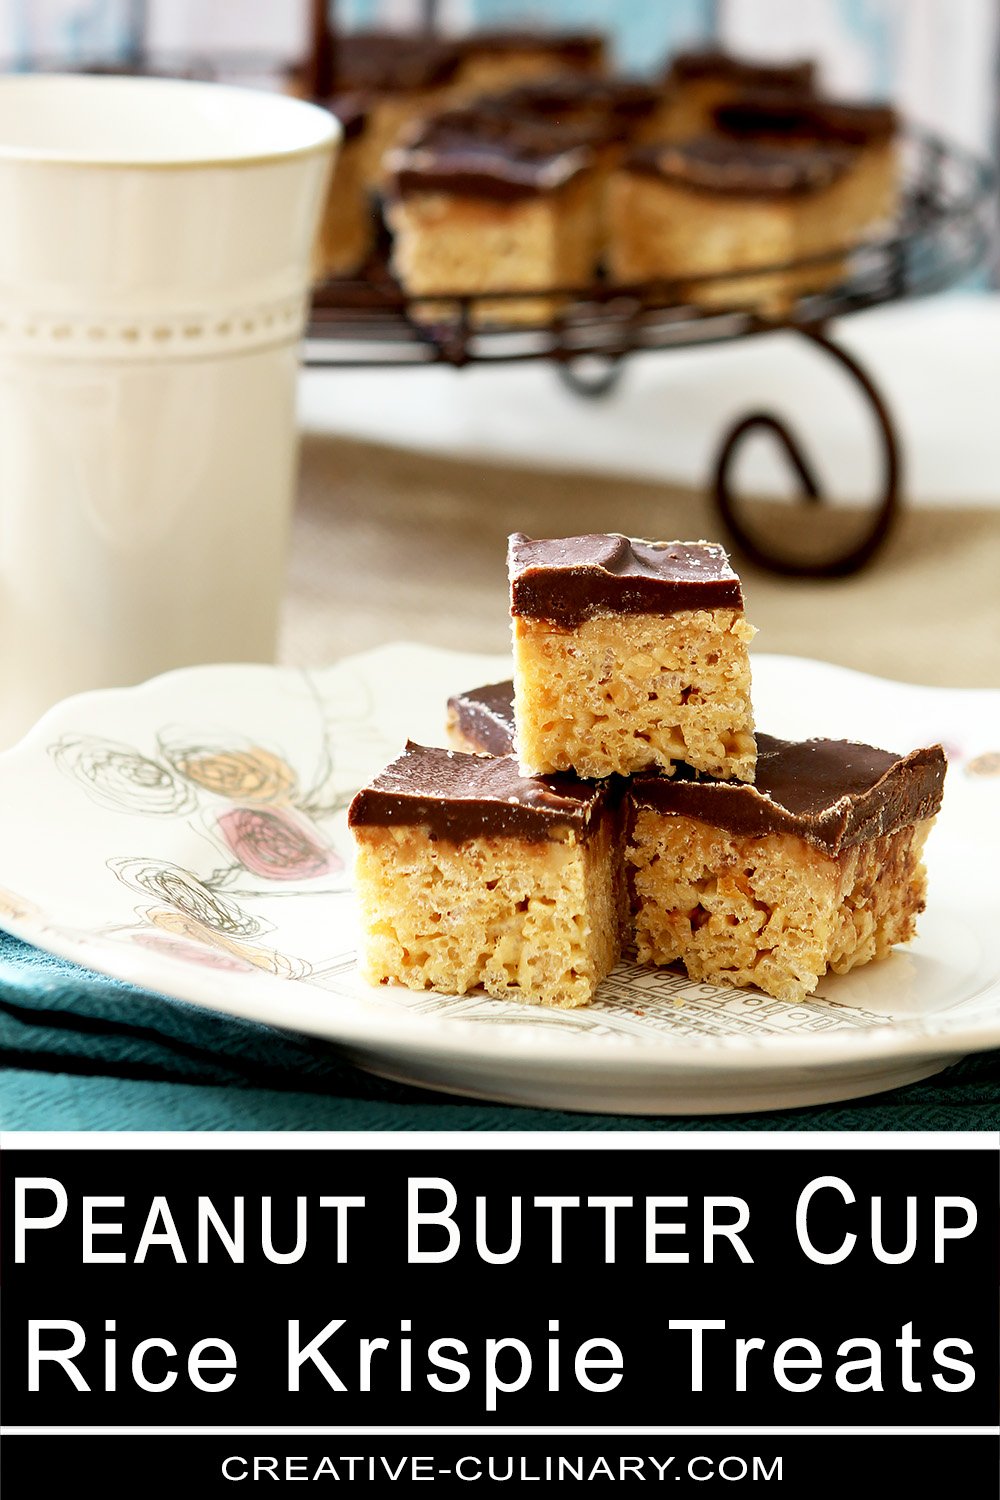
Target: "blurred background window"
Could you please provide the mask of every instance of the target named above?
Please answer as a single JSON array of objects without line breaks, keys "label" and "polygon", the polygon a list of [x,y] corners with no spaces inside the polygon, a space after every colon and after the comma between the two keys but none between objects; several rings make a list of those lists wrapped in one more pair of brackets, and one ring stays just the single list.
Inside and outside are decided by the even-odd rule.
[{"label": "blurred background window", "polygon": [[[523,23],[600,28],[614,38],[616,60],[625,69],[647,71],[657,67],[669,50],[714,38],[751,56],[818,55],[830,87],[842,93],[891,95],[911,116],[969,146],[989,151],[994,148],[1000,81],[1000,9],[994,0],[534,0],[437,0],[437,22],[446,30]],[[0,52],[9,67],[26,67],[37,56],[75,61],[125,58],[143,28],[152,54],[235,52],[292,60],[301,52],[308,29],[309,0],[49,0],[0,0]],[[427,12],[426,0],[337,0],[336,13],[342,26],[416,27]]]},{"label": "blurred background window", "polygon": [[[477,26],[524,25],[602,28],[612,39],[617,65],[630,71],[654,71],[675,48],[713,41],[752,57],[818,57],[825,85],[841,95],[891,97],[908,117],[987,157],[1000,156],[1000,7],[995,0],[534,0],[371,0],[335,0],[338,25],[352,29],[362,26],[418,27],[431,10],[442,30],[461,31]],[[0,0],[0,57],[7,68],[126,61],[144,47],[147,58],[169,70],[184,60],[215,62],[217,73],[265,83],[303,55],[309,32],[310,0],[37,0]],[[977,278],[980,285],[1000,284],[997,264]]]}]

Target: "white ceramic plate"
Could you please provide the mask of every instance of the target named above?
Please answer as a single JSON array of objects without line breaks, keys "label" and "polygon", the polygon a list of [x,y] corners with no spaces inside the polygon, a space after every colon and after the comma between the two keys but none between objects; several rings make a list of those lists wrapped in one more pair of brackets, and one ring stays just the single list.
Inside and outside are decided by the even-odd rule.
[{"label": "white ceramic plate", "polygon": [[624,1113],[705,1113],[767,1109],[850,1098],[930,1075],[961,1054],[1000,1045],[1000,693],[915,688],[792,657],[755,656],[754,691],[758,723],[777,735],[853,737],[903,751],[941,739],[951,756],[944,808],[929,845],[930,897],[917,940],[881,963],[826,981],[807,1003],[795,1005],[625,964],[605,984],[595,1005],[569,1014],[471,996],[452,998],[364,985],[355,970],[355,915],[345,810],[353,790],[397,752],[406,737],[440,744],[447,694],[510,674],[507,660],[394,645],[317,672],[249,666],[213,666],[172,673],[136,689],[93,693],[60,704],[15,748],[0,757],[0,925],[42,948],[167,996],[331,1040],[360,1065],[385,1076],[448,1091],[536,1105]]}]

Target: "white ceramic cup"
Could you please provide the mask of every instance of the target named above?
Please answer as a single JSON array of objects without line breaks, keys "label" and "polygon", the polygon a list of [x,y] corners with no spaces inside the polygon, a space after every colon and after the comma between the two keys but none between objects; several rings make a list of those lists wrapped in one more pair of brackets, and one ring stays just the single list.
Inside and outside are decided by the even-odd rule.
[{"label": "white ceramic cup", "polygon": [[338,128],[328,112],[278,95],[210,84],[110,77],[12,76],[0,78],[0,746],[15,741],[51,704],[79,690],[134,683],[164,670],[205,661],[270,660],[274,653],[297,456],[294,407],[297,349],[306,311],[311,252]]}]

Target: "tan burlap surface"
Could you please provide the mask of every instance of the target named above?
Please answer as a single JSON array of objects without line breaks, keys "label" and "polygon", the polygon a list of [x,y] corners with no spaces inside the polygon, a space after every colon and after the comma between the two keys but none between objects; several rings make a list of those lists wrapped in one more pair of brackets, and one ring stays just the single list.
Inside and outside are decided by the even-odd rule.
[{"label": "tan burlap surface", "polygon": [[[317,666],[351,652],[400,639],[477,651],[506,651],[509,643],[504,539],[512,529],[540,536],[611,530],[646,536],[716,539],[718,528],[704,494],[619,478],[532,471],[446,459],[308,434],[305,442],[282,645],[284,662]],[[816,657],[886,677],[937,685],[1000,687],[1000,510],[942,506],[907,510],[886,549],[864,573],[845,580],[817,582],[784,579],[742,567],[750,619],[760,628],[756,649]],[[821,539],[846,525],[844,512],[790,510],[776,503],[760,512],[764,526],[809,525]]]}]

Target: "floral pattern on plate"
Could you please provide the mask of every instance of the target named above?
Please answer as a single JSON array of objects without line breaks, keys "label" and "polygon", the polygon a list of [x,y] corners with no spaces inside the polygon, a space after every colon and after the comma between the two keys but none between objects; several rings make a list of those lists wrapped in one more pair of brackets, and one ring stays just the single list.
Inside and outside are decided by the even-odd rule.
[{"label": "floral pattern on plate", "polygon": [[364,1064],[434,1086],[590,1108],[662,1109],[666,1090],[673,1110],[754,1108],[856,1094],[926,1073],[963,1050],[1000,1044],[1000,957],[995,946],[995,847],[1000,838],[1000,779],[987,773],[1000,735],[1000,694],[912,688],[793,658],[756,657],[754,686],[758,723],[785,736],[834,735],[905,749],[940,738],[952,751],[945,806],[930,843],[930,900],[916,941],[884,962],[824,980],[818,993],[797,1007],[751,992],[691,983],[684,974],[622,963],[587,1010],[567,1013],[490,1000],[481,994],[453,997],[366,986],[358,977],[347,807],[355,789],[395,755],[405,738],[441,743],[448,693],[506,675],[506,661],[414,647],[388,647],[314,674],[266,667],[206,667],[170,674],[140,688],[87,695],[59,706],[18,746],[0,757],[0,924],[48,950],[162,994],[337,1041]]}]

